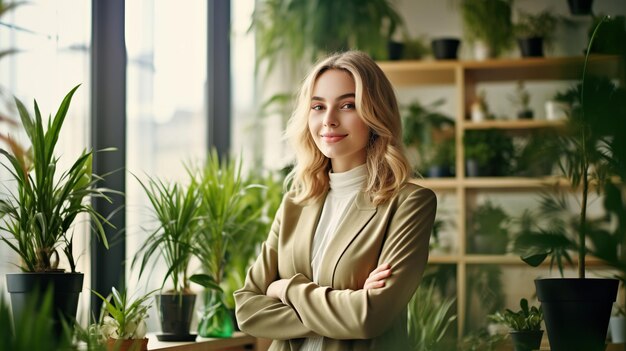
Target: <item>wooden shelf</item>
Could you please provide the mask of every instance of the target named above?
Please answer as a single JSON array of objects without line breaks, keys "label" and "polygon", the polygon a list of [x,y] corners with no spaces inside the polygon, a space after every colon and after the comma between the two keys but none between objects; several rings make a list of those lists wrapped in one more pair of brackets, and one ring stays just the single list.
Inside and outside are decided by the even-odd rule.
[{"label": "wooden shelf", "polygon": [[458,182],[456,178],[425,178],[421,179],[415,179],[411,181],[411,182],[430,189],[435,190],[455,190],[458,186]]},{"label": "wooden shelf", "polygon": [[570,187],[570,182],[566,179],[554,176],[548,176],[550,177],[538,178],[510,177],[486,177],[466,178],[459,181],[463,187],[467,188],[478,189],[529,189],[536,188],[557,187],[561,188]]},{"label": "wooden shelf", "polygon": [[455,83],[456,79],[455,75],[458,65],[458,61],[408,61],[393,61],[379,62],[378,64],[390,80],[394,86],[432,85],[450,85]]},{"label": "wooden shelf", "polygon": [[469,130],[497,129],[512,130],[528,130],[535,129],[556,128],[560,128],[564,126],[564,121],[553,121],[530,119],[528,120],[491,120],[480,122],[462,121],[462,128]]},{"label": "wooden shelf", "polygon": [[[429,264],[456,265],[456,306],[458,313],[457,332],[459,337],[463,337],[465,329],[465,316],[472,301],[468,301],[467,292],[471,285],[468,281],[468,267],[487,264],[511,267],[530,267],[516,255],[495,255],[473,254],[467,252],[471,239],[468,235],[468,219],[481,191],[493,193],[537,192],[543,189],[567,189],[571,191],[571,182],[560,177],[552,176],[538,178],[516,177],[481,177],[471,178],[463,176],[465,167],[463,136],[469,131],[476,130],[497,129],[505,131],[507,135],[526,135],[538,130],[559,130],[565,126],[565,121],[505,119],[474,122],[467,119],[470,114],[471,105],[477,94],[481,84],[499,82],[513,83],[520,80],[529,81],[577,81],[581,78],[586,59],[582,57],[562,57],[495,59],[482,61],[396,61],[378,62],[379,65],[396,88],[441,85],[449,86],[454,89],[454,98],[456,102],[455,123],[455,167],[457,171],[457,177],[417,179],[413,182],[437,191],[454,194],[454,213],[450,221],[454,221],[454,239],[457,250],[449,254],[430,254]],[[587,68],[591,72],[624,80],[624,69],[618,56],[596,55],[590,57]],[[586,259],[588,266],[603,270],[608,268],[592,256]],[[548,267],[550,263],[548,259],[541,267]],[[511,107],[511,114],[515,112]]]},{"label": "wooden shelf", "polygon": [[166,342],[158,341],[156,334],[149,333],[148,350],[171,351],[211,351],[224,350],[233,351],[256,350],[257,346],[257,338],[253,337],[241,332],[235,332],[231,338],[204,338],[198,337],[195,342]]},{"label": "wooden shelf", "polygon": [[[451,85],[456,82],[456,74],[464,74],[469,81],[491,82],[496,81],[512,81],[522,78],[528,80],[576,80],[581,78],[584,62],[584,57],[553,57],[531,58],[494,59],[482,61],[461,61],[453,60],[431,61],[427,60],[411,61],[407,60],[395,61],[383,61],[378,63],[394,86],[436,85],[440,84]],[[595,55],[590,58],[588,69],[594,72],[617,75],[620,71],[619,61],[614,56],[606,55]]]}]

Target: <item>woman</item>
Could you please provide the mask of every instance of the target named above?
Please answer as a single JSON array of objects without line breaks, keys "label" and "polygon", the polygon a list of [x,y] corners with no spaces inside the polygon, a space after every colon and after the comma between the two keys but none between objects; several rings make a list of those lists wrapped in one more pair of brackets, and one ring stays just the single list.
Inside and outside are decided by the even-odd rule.
[{"label": "woman", "polygon": [[274,339],[270,350],[406,350],[408,346],[406,327],[406,306],[418,286],[428,258],[428,245],[436,208],[436,198],[430,190],[408,182],[410,168],[402,152],[400,118],[396,98],[390,83],[375,62],[364,53],[352,51],[331,56],[319,63],[306,78],[300,91],[297,106],[288,124],[286,133],[295,149],[296,163],[290,176],[291,186],[276,215],[272,228],[257,260],[249,270],[244,286],[235,293],[237,320],[242,331],[258,337]]}]

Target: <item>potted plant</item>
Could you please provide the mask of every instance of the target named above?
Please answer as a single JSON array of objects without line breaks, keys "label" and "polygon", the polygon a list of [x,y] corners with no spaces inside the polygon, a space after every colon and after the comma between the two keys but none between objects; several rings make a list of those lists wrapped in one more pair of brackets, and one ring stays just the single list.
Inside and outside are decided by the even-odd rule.
[{"label": "potted plant", "polygon": [[[249,192],[253,189],[259,189],[257,185],[246,184],[241,176],[241,163],[235,160],[219,160],[216,150],[212,149],[204,167],[189,170],[194,186],[198,189],[200,200],[198,208],[202,221],[202,230],[196,233],[193,243],[193,252],[200,262],[203,274],[197,274],[191,277],[192,281],[204,286],[206,290],[204,296],[204,305],[198,327],[199,335],[205,337],[231,337],[234,328],[232,315],[225,303],[224,288],[225,276],[229,269],[229,263],[230,257],[237,257],[237,244],[241,240],[247,240],[246,236],[255,235],[255,226],[263,208],[250,206]],[[226,291],[230,296],[233,291]],[[251,239],[257,241],[256,237]]]},{"label": "potted plant", "polygon": [[[71,320],[75,318],[84,275],[76,271],[76,260],[73,248],[74,231],[73,224],[78,215],[87,214],[91,220],[91,226],[102,243],[108,247],[103,224],[111,224],[93,208],[88,199],[92,197],[102,197],[110,201],[106,194],[109,190],[95,187],[101,178],[92,174],[92,151],[83,151],[69,169],[62,170],[58,165],[59,158],[55,154],[55,147],[77,85],[66,95],[54,117],[45,123],[41,115],[36,100],[34,104],[35,116],[31,116],[21,101],[15,99],[25,132],[31,145],[26,154],[15,148],[10,151],[1,148],[0,153],[9,163],[4,165],[12,178],[15,191],[7,190],[0,199],[0,230],[3,234],[0,240],[8,245],[21,259],[19,266],[23,273],[6,274],[7,288],[11,295],[14,317],[19,319],[30,295],[35,291],[42,291],[49,287],[53,290],[54,317],[56,330],[60,333],[61,327],[60,320],[61,316]],[[63,254],[69,266],[69,273],[59,266]]]},{"label": "potted plant", "polygon": [[500,206],[493,205],[491,201],[488,201],[483,204],[477,206],[470,219],[468,226],[469,232],[473,240],[473,252],[483,254],[504,254],[506,251],[506,247],[509,240],[508,238],[510,217],[507,214]]},{"label": "potted plant", "polygon": [[465,133],[463,138],[465,155],[466,171],[466,176],[470,177],[487,176],[504,176],[510,173],[514,157],[514,147],[510,137],[507,137],[502,131],[495,129],[487,129],[485,130],[470,130]]},{"label": "potted plant", "polygon": [[540,57],[544,56],[544,44],[549,45],[553,38],[555,29],[557,22],[557,17],[548,10],[535,14],[528,13],[520,10],[518,13],[518,19],[514,26],[514,33],[518,43],[522,57]]},{"label": "potted plant", "polygon": [[526,351],[539,350],[543,334],[543,330],[541,330],[541,324],[543,320],[543,315],[541,307],[538,308],[534,306],[529,308],[528,300],[523,297],[520,301],[520,310],[514,312],[508,308],[503,312],[497,312],[489,316],[490,320],[505,325],[511,329],[510,333],[513,343],[515,351]]},{"label": "potted plant", "polygon": [[530,95],[523,81],[519,80],[516,85],[515,89],[514,94],[509,96],[509,99],[514,106],[517,107],[517,118],[522,119],[532,119],[534,115],[533,110],[529,106],[530,99]]},{"label": "potted plant", "polygon": [[90,326],[91,332],[100,336],[106,345],[107,351],[147,351],[148,338],[146,338],[146,333],[147,329],[146,322],[150,306],[148,300],[156,290],[147,293],[139,297],[132,299],[127,295],[127,291],[119,292],[114,286],[110,295],[105,297],[95,291],[91,291],[103,301],[103,306],[98,323]]},{"label": "potted plant", "polygon": [[441,99],[429,105],[422,105],[419,101],[415,101],[406,107],[402,113],[403,133],[403,141],[406,146],[418,154],[418,160],[414,162],[420,165],[416,168],[430,177],[448,177],[453,176],[453,169],[455,157],[454,136],[454,119],[435,110],[443,104],[445,100]]},{"label": "potted plant", "polygon": [[[244,183],[244,187],[255,184],[254,191],[246,191],[242,206],[246,209],[240,212],[242,219],[237,221],[244,222],[249,218],[253,218],[248,231],[239,235],[236,241],[231,242],[232,246],[221,286],[224,292],[224,303],[231,313],[233,320],[235,320],[235,304],[233,294],[235,290],[239,289],[243,286],[248,269],[257,256],[261,245],[266,238],[271,228],[272,221],[282,200],[284,175],[277,172],[263,175],[255,173],[250,173]],[[239,326],[235,322],[234,326],[237,331]]]},{"label": "potted plant", "polygon": [[366,52],[377,59],[384,59],[388,57],[387,44],[396,30],[402,23],[401,17],[394,8],[390,0],[376,0],[364,2],[357,0],[346,0],[339,2],[332,0],[322,0],[313,2],[284,0],[264,0],[256,5],[252,18],[252,23],[249,30],[254,32],[257,38],[257,64],[267,63],[267,73],[273,69],[279,58],[286,58],[292,67],[304,61],[314,62],[321,56],[331,52],[344,51],[350,49],[358,49]]},{"label": "potted plant", "polygon": [[449,59],[456,60],[458,57],[458,49],[462,41],[458,38],[452,37],[443,37],[434,39],[431,42],[432,51],[435,59],[440,60],[444,60]]},{"label": "potted plant", "polygon": [[[578,252],[578,278],[536,279],[537,295],[542,304],[551,349],[555,351],[579,349],[590,350],[604,350],[607,329],[612,306],[617,294],[618,279],[586,279],[586,254],[591,254],[618,270],[623,279],[626,266],[619,251],[624,238],[626,223],[626,211],[624,207],[623,192],[624,169],[624,132],[614,126],[623,124],[626,119],[623,103],[626,93],[623,88],[619,88],[608,78],[593,78],[587,75],[586,64],[581,81],[579,102],[571,109],[565,134],[556,140],[563,154],[561,165],[564,175],[570,180],[573,189],[581,194],[579,218],[573,223],[576,229],[568,231],[566,227],[526,231],[515,240],[516,251],[520,253],[524,261],[534,266],[538,265],[551,255],[552,261],[560,264],[569,257],[569,250],[573,249]],[[617,226],[606,223],[606,227],[599,227],[602,221],[592,221],[587,217],[588,198],[590,191],[590,178],[595,179],[597,191],[605,196],[604,203],[607,214],[606,218],[618,224]],[[593,43],[593,35],[588,47]]]},{"label": "potted plant", "polygon": [[200,202],[199,193],[195,184],[191,184],[186,187],[177,183],[167,183],[155,178],[149,177],[147,183],[138,180],[148,197],[153,209],[157,226],[149,235],[146,241],[133,258],[132,265],[140,264],[139,275],[141,276],[146,268],[150,266],[151,259],[162,258],[166,265],[167,271],[162,281],[161,290],[169,280],[172,284],[171,289],[164,291],[156,296],[162,332],[156,336],[163,341],[192,341],[196,338],[195,334],[190,333],[190,326],[196,298],[196,294],[191,290],[188,269],[189,263],[193,255],[193,245],[197,234],[201,229],[200,224]]},{"label": "potted plant", "polygon": [[451,313],[453,307],[455,302],[455,298],[441,298],[436,295],[435,285],[433,284],[426,286],[422,284],[417,289],[408,306],[408,333],[412,343],[414,350],[427,351],[438,351],[444,349],[446,340],[443,338],[457,316]]},{"label": "potted plant", "polygon": [[505,52],[511,47],[513,37],[512,10],[512,0],[461,0],[460,5],[462,20],[465,30],[465,36],[469,43],[474,45],[475,55],[478,60],[498,57]]},{"label": "potted plant", "polygon": [[[431,49],[428,44],[427,39],[423,36],[412,38],[407,34],[403,43],[403,49],[401,57],[404,60],[417,60],[422,59],[427,56],[431,54]],[[390,54],[391,56],[391,49]]]},{"label": "potted plant", "polygon": [[[48,290],[43,293],[36,292],[29,296],[24,312],[21,317],[13,322],[9,305],[5,298],[5,294],[0,294],[0,338],[0,350],[23,351],[60,351],[58,350],[70,351],[79,350],[78,346],[72,342],[73,333],[69,328],[65,328],[62,333],[58,333],[55,327],[50,321],[50,316],[54,311],[52,290]],[[91,343],[88,351],[105,351],[97,348],[95,343]]]}]

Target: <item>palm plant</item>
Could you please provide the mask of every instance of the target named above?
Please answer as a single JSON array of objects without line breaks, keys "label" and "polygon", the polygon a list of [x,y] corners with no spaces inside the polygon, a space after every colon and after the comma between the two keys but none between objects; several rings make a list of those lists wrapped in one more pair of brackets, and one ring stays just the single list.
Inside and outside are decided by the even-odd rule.
[{"label": "palm plant", "polygon": [[212,150],[203,169],[191,170],[194,185],[198,188],[200,199],[199,213],[202,218],[202,231],[198,232],[194,242],[194,253],[201,263],[204,272],[217,286],[221,283],[224,277],[230,257],[234,255],[235,243],[244,238],[244,233],[250,232],[260,213],[260,209],[256,209],[253,214],[249,212],[249,199],[246,191],[259,186],[253,185],[246,185],[241,176],[241,163],[236,161],[220,161],[216,151]]},{"label": "palm plant", "polygon": [[[224,281],[232,258],[238,256],[237,250],[242,248],[237,243],[250,239],[256,241],[254,236],[256,222],[262,208],[251,205],[248,190],[259,187],[255,185],[246,185],[241,176],[241,163],[236,161],[220,160],[216,152],[213,148],[204,167],[190,170],[193,182],[198,189],[200,196],[200,204],[199,209],[202,220],[202,230],[195,236],[193,248],[195,255],[201,263],[203,274],[194,275],[191,280],[209,289],[205,297],[207,306],[199,326],[199,334],[203,336],[229,336],[232,332],[232,325],[225,321],[218,321],[219,328],[212,328],[215,318],[227,318],[228,311],[224,309],[224,294],[220,286]],[[228,290],[229,295],[233,292]]]},{"label": "palm plant", "polygon": [[411,300],[408,307],[408,325],[409,335],[413,344],[414,350],[429,351],[442,350],[442,341],[448,329],[456,318],[456,315],[450,315],[450,311],[455,301],[454,298],[439,299],[436,295],[435,284],[427,286],[420,286]]},{"label": "palm plant", "polygon": [[6,158],[10,165],[3,164],[15,182],[16,192],[8,191],[0,200],[0,231],[9,234],[0,238],[21,257],[21,270],[28,272],[43,272],[59,270],[59,249],[63,252],[69,263],[71,272],[76,272],[76,264],[73,252],[73,233],[70,229],[77,216],[82,213],[88,213],[98,238],[108,247],[103,224],[112,225],[85,200],[89,198],[101,197],[111,202],[106,194],[112,190],[95,187],[101,178],[92,173],[92,151],[84,151],[69,169],[58,175],[57,163],[59,159],[55,155],[55,147],[73,95],[79,86],[75,86],[64,98],[54,118],[49,120],[46,129],[36,101],[34,102],[35,116],[31,117],[25,106],[16,98],[16,102],[23,126],[32,147],[25,154],[14,148],[11,152],[0,148],[0,154]]},{"label": "palm plant", "polygon": [[225,302],[228,308],[234,309],[234,299],[232,293],[243,285],[248,268],[257,255],[261,244],[269,233],[274,216],[281,202],[283,186],[282,177],[272,174],[265,175],[251,174],[245,181],[245,186],[254,184],[254,191],[246,191],[245,199],[242,199],[244,210],[240,212],[241,218],[236,221],[242,223],[247,220],[251,220],[250,226],[245,234],[240,236],[232,242],[233,248],[230,255],[222,286],[225,292]]},{"label": "palm plant", "polygon": [[154,177],[149,177],[147,183],[139,181],[151,203],[158,226],[149,235],[146,241],[133,259],[132,266],[140,262],[139,276],[141,276],[153,256],[162,257],[165,261],[168,270],[162,281],[161,289],[170,278],[174,285],[172,289],[176,294],[190,293],[190,283],[188,275],[188,267],[194,251],[192,246],[195,236],[200,229],[200,199],[196,184],[192,183],[186,187],[176,183],[167,183]]}]

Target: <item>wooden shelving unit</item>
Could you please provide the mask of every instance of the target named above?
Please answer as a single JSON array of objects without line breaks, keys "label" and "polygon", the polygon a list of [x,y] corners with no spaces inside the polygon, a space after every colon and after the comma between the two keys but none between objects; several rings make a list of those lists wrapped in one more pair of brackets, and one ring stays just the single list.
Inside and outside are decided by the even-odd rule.
[{"label": "wooden shelving unit", "polygon": [[[416,180],[417,183],[429,188],[440,194],[455,194],[457,212],[455,218],[457,252],[445,255],[431,255],[429,260],[430,264],[447,264],[456,266],[458,329],[459,336],[463,336],[465,316],[468,302],[466,297],[468,288],[467,275],[468,267],[483,264],[506,266],[526,266],[518,257],[513,255],[485,255],[468,253],[466,221],[471,201],[477,192],[486,191],[490,192],[509,191],[513,192],[536,191],[546,187],[570,188],[570,182],[566,179],[555,177],[532,178],[512,177],[490,177],[470,178],[465,176],[463,137],[466,131],[496,128],[512,134],[522,134],[542,129],[562,128],[564,122],[548,121],[539,116],[532,120],[491,120],[478,123],[469,120],[470,106],[476,94],[479,83],[527,81],[570,81],[580,79],[585,62],[584,57],[565,57],[561,58],[544,58],[502,59],[482,61],[408,61],[378,62],[380,66],[396,88],[440,85],[453,86],[457,103],[455,115],[456,177],[423,179]],[[623,69],[616,58],[611,56],[595,56],[590,58],[587,66],[589,70],[618,77],[623,77]],[[591,258],[587,260],[591,266],[599,266],[598,261]]]}]

